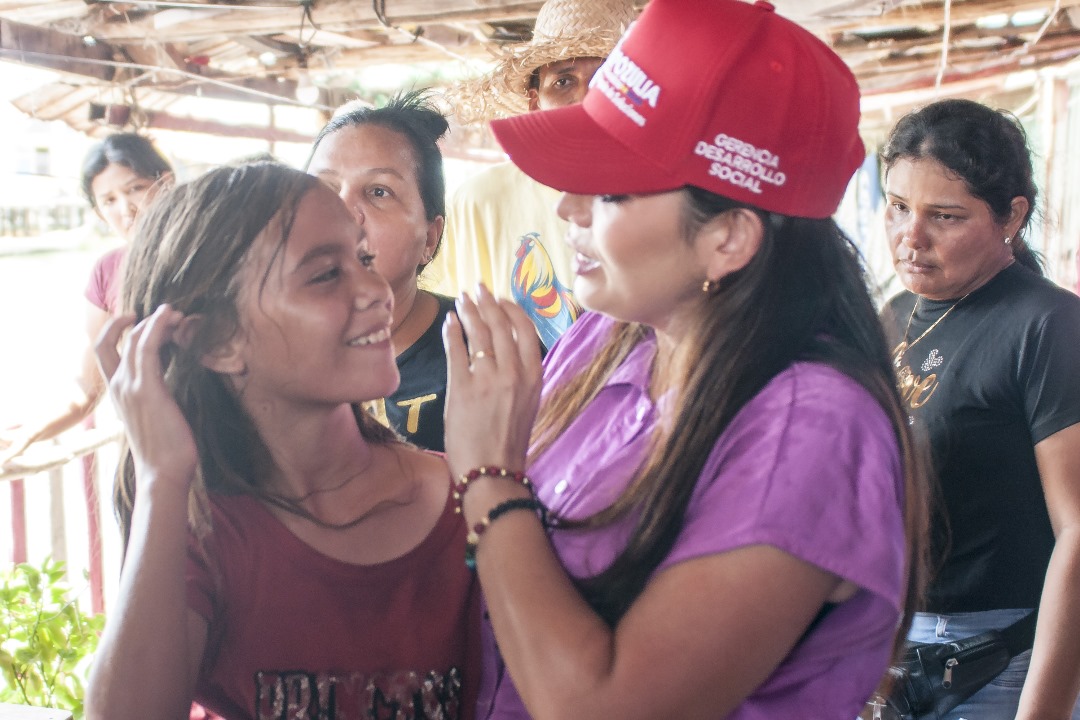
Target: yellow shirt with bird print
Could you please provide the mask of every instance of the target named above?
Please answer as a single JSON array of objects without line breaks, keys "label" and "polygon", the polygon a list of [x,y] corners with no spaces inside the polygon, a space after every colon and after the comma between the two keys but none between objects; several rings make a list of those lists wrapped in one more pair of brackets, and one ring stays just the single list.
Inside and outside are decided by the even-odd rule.
[{"label": "yellow shirt with bird print", "polygon": [[529,178],[509,161],[485,169],[463,182],[448,198],[445,236],[442,250],[430,268],[437,292],[453,296],[482,282],[498,297],[511,297],[529,313],[545,346],[549,348],[577,317],[580,311],[572,296],[571,251],[564,241],[567,223],[558,216],[555,209],[560,193]]}]

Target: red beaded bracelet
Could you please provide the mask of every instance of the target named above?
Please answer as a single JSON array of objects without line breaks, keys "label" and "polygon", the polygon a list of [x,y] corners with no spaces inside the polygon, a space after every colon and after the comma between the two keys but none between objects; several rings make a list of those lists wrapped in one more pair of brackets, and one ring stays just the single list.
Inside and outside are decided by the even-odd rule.
[{"label": "red beaded bracelet", "polygon": [[467,567],[475,570],[476,560],[476,551],[480,536],[484,533],[494,520],[506,513],[515,510],[531,510],[537,512],[542,524],[545,522],[546,509],[541,501],[533,497],[526,498],[513,498],[502,502],[493,507],[468,533],[466,539],[466,554],[465,559]]},{"label": "red beaded bracelet", "polygon": [[535,493],[533,485],[529,478],[522,471],[513,471],[499,466],[481,466],[467,472],[453,483],[453,498],[455,502],[455,512],[460,514],[462,501],[469,483],[482,476],[507,478],[524,486],[529,489],[531,493]]}]

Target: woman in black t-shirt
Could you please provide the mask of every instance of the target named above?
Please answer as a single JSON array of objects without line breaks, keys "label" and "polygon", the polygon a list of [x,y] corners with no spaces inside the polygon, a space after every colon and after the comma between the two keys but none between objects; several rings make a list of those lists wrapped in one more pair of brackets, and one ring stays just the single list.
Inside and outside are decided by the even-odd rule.
[{"label": "woman in black t-shirt", "polygon": [[1008,626],[1037,607],[1039,620],[1033,649],[1016,655],[1007,670],[944,719],[1080,718],[1080,626],[1074,619],[1080,608],[1080,386],[1072,376],[1080,360],[1080,299],[1049,281],[1025,240],[1037,199],[1030,155],[1023,130],[1015,119],[971,101],[946,99],[907,115],[893,130],[882,156],[886,170],[886,226],[896,270],[907,291],[892,299],[886,312],[902,396],[914,424],[928,434],[942,497],[933,523],[936,575],[929,588],[926,611],[916,618],[909,640],[943,643]]},{"label": "woman in black t-shirt", "polygon": [[390,284],[395,298],[392,337],[402,383],[392,395],[368,404],[366,408],[408,440],[421,447],[439,451],[443,449],[443,416],[446,382],[446,365],[440,328],[454,300],[420,288],[421,274],[440,249],[445,221],[445,188],[442,157],[436,142],[449,130],[446,118],[417,91],[394,98],[381,108],[344,105],[318,134],[305,170],[328,184],[355,214],[375,255],[376,268]]}]

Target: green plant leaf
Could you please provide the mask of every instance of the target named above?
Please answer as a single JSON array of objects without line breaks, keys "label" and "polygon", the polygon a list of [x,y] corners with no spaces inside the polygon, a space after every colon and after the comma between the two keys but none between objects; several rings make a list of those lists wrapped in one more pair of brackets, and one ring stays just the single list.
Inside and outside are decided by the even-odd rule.
[{"label": "green plant leaf", "polygon": [[105,620],[104,615],[85,616],[78,607],[78,594],[67,581],[65,563],[48,558],[38,566],[25,563],[0,574],[0,701],[42,706],[60,707],[71,711],[77,719],[82,717],[84,689],[90,666]]}]

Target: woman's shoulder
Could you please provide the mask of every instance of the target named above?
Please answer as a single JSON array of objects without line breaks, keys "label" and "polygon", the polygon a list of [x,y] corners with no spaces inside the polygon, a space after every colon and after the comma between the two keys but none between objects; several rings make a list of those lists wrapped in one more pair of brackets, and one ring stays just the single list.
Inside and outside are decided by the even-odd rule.
[{"label": "woman's shoulder", "polygon": [[551,347],[545,358],[545,365],[560,365],[577,356],[591,356],[604,345],[611,336],[618,322],[610,317],[597,312],[587,311],[579,316],[568,329]]},{"label": "woman's shoulder", "polygon": [[[815,463],[823,467],[836,467],[848,461],[861,462],[872,456],[882,460],[885,465],[893,466],[897,458],[896,434],[887,413],[874,396],[854,378],[835,368],[819,362],[796,362],[775,376],[739,411],[713,448],[712,461],[717,463],[735,453],[765,467],[769,465],[768,456],[777,461],[790,455],[793,448],[799,448],[797,466],[806,471]],[[843,459],[840,454],[849,451],[851,456]]]},{"label": "woman's shoulder", "polygon": [[193,538],[198,538],[197,543],[206,552],[218,557],[218,562],[224,562],[228,558],[246,555],[264,542],[276,542],[282,538],[280,523],[263,503],[253,495],[245,493],[231,494],[208,492],[206,498],[207,518],[191,531]]},{"label": "woman's shoulder", "polygon": [[1048,278],[1015,263],[1003,271],[986,286],[985,292],[979,292],[970,311],[986,313],[1001,329],[1024,334],[1034,331],[1040,332],[1057,329],[1070,334],[1080,328],[1080,297]]},{"label": "woman's shoulder", "polygon": [[904,476],[896,435],[887,413],[857,381],[833,367],[815,362],[798,362],[778,374],[745,406],[717,440],[703,469],[688,510],[687,540],[672,554],[675,559],[754,544],[769,544],[879,594],[894,608],[898,604],[903,577],[904,553],[901,501]]},{"label": "woman's shoulder", "polygon": [[227,494],[210,491],[207,495],[207,504],[213,535],[220,535],[224,531],[230,531],[242,528],[248,525],[265,527],[264,522],[267,516],[273,515],[254,494],[247,493]]},{"label": "woman's shoulder", "polygon": [[399,456],[406,465],[407,469],[417,477],[432,482],[441,483],[448,486],[450,477],[448,464],[444,453],[403,443],[398,451]]},{"label": "woman's shoulder", "polygon": [[85,290],[85,296],[93,305],[107,312],[112,312],[119,296],[120,276],[120,268],[126,253],[127,247],[117,247],[102,254],[94,263]]},{"label": "woman's shoulder", "polygon": [[837,410],[846,414],[850,412],[861,413],[865,408],[879,406],[877,401],[863,385],[849,375],[830,365],[820,362],[796,362],[775,376],[756,397],[795,406],[811,406],[815,405],[834,406]]},{"label": "woman's shoulder", "polygon": [[446,362],[442,339],[442,326],[448,313],[454,309],[455,299],[433,292],[429,293],[437,302],[436,312],[428,326],[420,336],[397,356],[398,368],[422,374],[430,373],[432,365],[444,369]]},{"label": "woman's shoulder", "polygon": [[437,301],[437,310],[432,321],[420,339],[426,341],[433,337],[437,339],[439,347],[443,346],[441,336],[442,326],[448,313],[455,309],[455,299],[451,297],[437,293],[431,292],[429,294]]},{"label": "woman's shoulder", "polygon": [[436,320],[437,322],[441,322],[448,312],[454,309],[455,303],[455,298],[439,293],[433,292],[429,292],[436,299],[439,308]]},{"label": "woman's shoulder", "polygon": [[99,256],[95,263],[95,267],[110,267],[114,268],[121,263],[127,251],[127,246],[118,246],[106,251]]},{"label": "woman's shoulder", "polygon": [[120,281],[120,268],[127,251],[127,247],[117,247],[104,253],[95,261],[91,273],[93,281],[99,282],[106,289],[110,289],[114,284],[118,285]]},{"label": "woman's shoulder", "polygon": [[543,380],[546,389],[555,387],[578,373],[593,359],[612,333],[615,323],[613,319],[596,312],[585,312],[576,319],[568,330],[556,341],[545,355],[543,363]]},{"label": "woman's shoulder", "polygon": [[906,315],[910,313],[916,302],[917,296],[910,291],[904,290],[891,297],[884,305],[881,309],[881,314],[886,317],[897,316],[903,316],[906,321]]},{"label": "woman's shoulder", "polygon": [[829,455],[838,448],[863,449],[859,453],[876,455],[892,464],[897,451],[896,434],[888,414],[871,392],[851,376],[832,366],[819,362],[797,362],[778,374],[744,406],[718,441],[715,451],[724,454],[723,448],[744,447],[752,438],[762,452],[770,445],[776,453],[786,453],[785,447],[800,446],[806,451],[805,459],[828,447],[820,459],[822,463],[840,462],[840,458]]},{"label": "woman's shoulder", "polygon": [[1065,290],[1043,273],[1035,270],[1018,262],[1011,262],[995,275],[980,288],[975,291],[976,294],[985,290],[987,294],[993,294],[993,289],[1001,293],[1010,294],[1019,291],[1050,292],[1054,293]]}]

